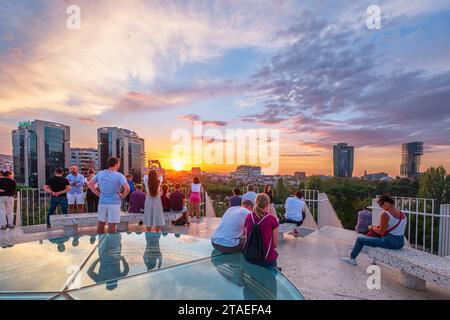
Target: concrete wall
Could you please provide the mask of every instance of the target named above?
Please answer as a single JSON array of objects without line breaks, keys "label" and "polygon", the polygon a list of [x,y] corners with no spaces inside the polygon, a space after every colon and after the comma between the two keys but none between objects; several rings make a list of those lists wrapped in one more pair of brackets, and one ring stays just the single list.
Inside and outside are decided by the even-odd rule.
[{"label": "concrete wall", "polygon": [[312,215],[310,210],[308,206],[306,206],[306,213],[305,220],[302,226],[302,227],[314,229],[318,229],[318,226],[313,216]]},{"label": "concrete wall", "polygon": [[332,206],[330,201],[325,193],[319,193],[318,200],[318,227],[321,228],[325,226],[329,226],[343,229],[343,226],[334,209]]}]

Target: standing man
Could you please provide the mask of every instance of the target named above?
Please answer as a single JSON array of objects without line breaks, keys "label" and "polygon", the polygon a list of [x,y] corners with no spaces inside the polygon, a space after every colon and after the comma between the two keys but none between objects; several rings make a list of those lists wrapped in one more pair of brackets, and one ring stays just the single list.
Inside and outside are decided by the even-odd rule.
[{"label": "standing man", "polygon": [[[102,171],[89,181],[88,186],[91,191],[99,197],[98,216],[99,221],[98,224],[98,234],[105,234],[105,226],[108,222],[108,233],[115,233],[117,225],[120,221],[121,213],[121,200],[127,197],[130,191],[130,187],[124,175],[118,172],[120,165],[120,159],[112,157],[108,159],[108,169]],[[95,186],[97,182],[100,190],[100,192]],[[122,187],[124,191],[121,193]]]},{"label": "standing man", "polygon": [[7,228],[14,229],[13,214],[14,216],[14,196],[16,192],[16,183],[14,179],[11,171],[3,171],[0,176],[0,224],[1,230],[5,230]]},{"label": "standing man", "polygon": [[47,228],[51,228],[50,221],[50,216],[54,214],[57,207],[60,206],[63,214],[67,215],[68,203],[67,194],[71,189],[70,183],[67,179],[63,177],[64,169],[58,167],[55,172],[55,176],[51,178],[45,183],[44,188],[45,191],[51,194],[50,208],[49,209],[47,219]]},{"label": "standing man", "polygon": [[84,195],[83,190],[85,179],[82,175],[78,173],[78,169],[77,166],[73,166],[69,169],[71,173],[67,176],[67,181],[68,179],[71,189],[67,196],[68,200],[69,208],[69,214],[75,213],[74,212],[75,207],[77,207],[77,213],[84,213]]}]

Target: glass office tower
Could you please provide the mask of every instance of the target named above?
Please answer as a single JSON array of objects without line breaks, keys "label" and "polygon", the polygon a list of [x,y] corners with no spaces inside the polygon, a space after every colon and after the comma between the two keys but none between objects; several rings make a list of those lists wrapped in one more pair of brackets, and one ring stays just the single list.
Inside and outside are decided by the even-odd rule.
[{"label": "glass office tower", "polygon": [[420,177],[420,171],[421,157],[424,153],[424,142],[412,142],[408,143],[402,145],[402,160],[400,168],[400,176],[403,178],[408,178],[415,179]]},{"label": "glass office tower", "polygon": [[349,178],[353,176],[354,160],[354,146],[349,146],[345,143],[341,143],[333,146],[333,153],[334,175],[336,177],[345,177]]},{"label": "glass office tower", "polygon": [[125,129],[114,127],[107,127],[98,129],[98,139],[99,161],[99,170],[107,169],[107,160],[111,157],[117,157],[121,159],[120,172],[126,175],[131,174],[135,179],[139,181],[144,172],[145,164],[145,146],[144,139],[141,139],[135,132]]},{"label": "glass office tower", "polygon": [[12,132],[13,152],[13,164],[15,177],[18,182],[25,185],[36,188],[42,188],[46,180],[53,175],[57,167],[68,169],[70,162],[70,127],[61,124],[40,120],[20,122],[18,129]]}]

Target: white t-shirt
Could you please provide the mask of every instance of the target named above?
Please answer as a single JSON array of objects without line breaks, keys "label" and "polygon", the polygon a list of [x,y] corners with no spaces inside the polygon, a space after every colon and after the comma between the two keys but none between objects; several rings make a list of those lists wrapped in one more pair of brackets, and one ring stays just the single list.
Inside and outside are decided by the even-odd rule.
[{"label": "white t-shirt", "polygon": [[242,196],[242,203],[245,200],[250,200],[253,204],[253,206],[256,206],[256,200],[257,194],[255,192],[251,191],[246,193]]},{"label": "white t-shirt", "polygon": [[201,190],[201,185],[200,183],[198,184],[193,183],[191,186],[191,191],[194,192],[200,192]]},{"label": "white t-shirt", "polygon": [[305,206],[305,201],[302,200],[294,196],[288,197],[285,203],[286,214],[286,218],[292,220],[297,221],[299,222],[303,220],[302,211],[304,210]]},{"label": "white t-shirt", "polygon": [[238,245],[242,236],[243,236],[244,231],[246,216],[252,212],[245,208],[236,206],[237,207],[231,207],[227,209],[221,220],[219,225],[214,232],[211,239],[213,243],[226,247],[234,247]]}]

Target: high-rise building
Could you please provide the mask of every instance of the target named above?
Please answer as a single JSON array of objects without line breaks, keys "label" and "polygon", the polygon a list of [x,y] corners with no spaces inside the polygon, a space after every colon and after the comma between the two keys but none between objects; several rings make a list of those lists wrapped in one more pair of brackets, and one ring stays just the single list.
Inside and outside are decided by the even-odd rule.
[{"label": "high-rise building", "polygon": [[349,146],[345,143],[341,143],[333,146],[333,153],[334,175],[336,177],[352,177],[353,173],[354,163],[354,146]]},{"label": "high-rise building", "polygon": [[303,181],[306,180],[306,173],[304,172],[295,172],[294,174],[294,178],[299,181]]},{"label": "high-rise building", "polygon": [[98,156],[98,150],[94,148],[71,148],[71,161],[70,165],[76,165],[81,173],[86,176],[90,168],[97,170],[99,165]]},{"label": "high-rise building", "polygon": [[402,160],[400,168],[400,176],[403,178],[412,178],[414,179],[420,177],[420,171],[421,157],[424,153],[424,142],[412,142],[410,143],[406,143],[402,145]]},{"label": "high-rise building", "polygon": [[191,175],[193,176],[200,177],[202,174],[201,168],[199,167],[192,167],[191,170]]},{"label": "high-rise building", "polygon": [[125,129],[114,127],[107,127],[98,129],[98,143],[99,165],[99,169],[102,170],[108,168],[107,159],[111,157],[117,157],[121,159],[120,173],[121,172],[126,175],[130,174],[137,178],[143,175],[145,168],[145,151],[144,139],[140,138],[135,132]]},{"label": "high-rise building", "polygon": [[70,127],[57,123],[39,120],[20,122],[18,129],[12,132],[14,177],[17,181],[31,187],[42,188],[46,180],[53,175],[55,170],[59,167],[67,169],[70,165]]}]

